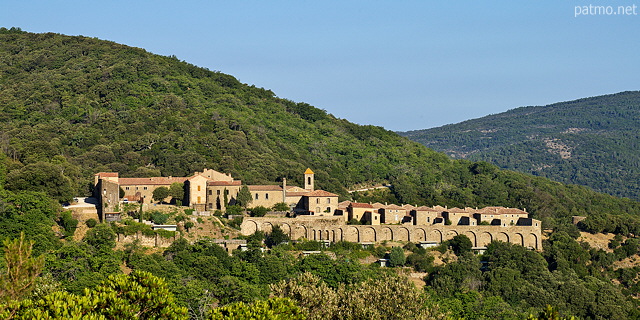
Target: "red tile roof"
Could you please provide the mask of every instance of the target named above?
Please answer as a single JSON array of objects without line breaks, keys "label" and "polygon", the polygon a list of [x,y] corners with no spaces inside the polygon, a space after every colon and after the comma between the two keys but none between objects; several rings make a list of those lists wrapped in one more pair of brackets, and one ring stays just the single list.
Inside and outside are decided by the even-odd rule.
[{"label": "red tile roof", "polygon": [[152,177],[150,178],[119,178],[119,184],[122,185],[170,185],[173,183],[183,183],[189,178],[185,177]]},{"label": "red tile roof", "polygon": [[304,196],[306,195],[310,192],[291,192],[287,191],[286,194],[287,197],[289,197]]},{"label": "red tile roof", "polygon": [[338,195],[322,190],[317,190],[306,193],[304,196],[311,197],[338,197]]},{"label": "red tile roof", "polygon": [[117,177],[120,175],[116,172],[99,172],[101,173],[98,173],[95,175],[101,178],[104,177]]},{"label": "red tile roof", "polygon": [[278,185],[249,185],[248,188],[251,191],[282,191],[282,188]]},{"label": "red tile roof", "polygon": [[366,208],[373,209],[373,206],[371,204],[365,203],[359,203],[353,202],[348,206],[351,206],[353,208]]},{"label": "red tile roof", "polygon": [[240,186],[241,184],[241,180],[237,180],[233,181],[209,181],[208,180],[207,185],[212,186]]}]

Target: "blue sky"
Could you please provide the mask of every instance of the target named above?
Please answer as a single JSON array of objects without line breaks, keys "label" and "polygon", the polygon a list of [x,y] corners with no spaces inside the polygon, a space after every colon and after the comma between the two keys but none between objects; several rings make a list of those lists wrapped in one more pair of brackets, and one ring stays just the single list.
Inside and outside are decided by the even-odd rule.
[{"label": "blue sky", "polygon": [[361,124],[372,124],[399,131],[429,128],[501,112],[521,106],[539,105],[628,90],[639,90],[640,58],[640,8],[635,9],[638,15],[576,15],[576,6],[640,6],[640,1],[608,0],[441,1],[351,1],[307,0],[273,1],[232,0],[220,1],[44,1],[0,0],[0,26],[16,26],[31,32],[48,32],[95,37],[142,48],[157,54],[172,55],[193,64],[233,75],[243,82],[272,90],[280,97],[309,103],[334,115]]}]

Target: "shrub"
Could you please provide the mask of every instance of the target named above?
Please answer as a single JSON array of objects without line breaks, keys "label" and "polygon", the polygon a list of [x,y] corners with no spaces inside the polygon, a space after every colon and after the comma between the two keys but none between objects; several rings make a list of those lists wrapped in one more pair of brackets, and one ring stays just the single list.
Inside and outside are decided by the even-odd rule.
[{"label": "shrub", "polygon": [[91,218],[92,219],[89,219],[84,223],[88,226],[86,227],[92,228],[96,226],[97,225],[97,221],[95,219]]},{"label": "shrub", "polygon": [[269,209],[263,206],[258,206],[256,207],[255,207],[250,210],[252,218],[253,217],[261,217],[265,216]]},{"label": "shrub", "polygon": [[155,224],[161,225],[166,223],[168,221],[169,217],[169,215],[165,213],[163,213],[159,211],[154,211],[150,213],[150,217],[151,221]]}]

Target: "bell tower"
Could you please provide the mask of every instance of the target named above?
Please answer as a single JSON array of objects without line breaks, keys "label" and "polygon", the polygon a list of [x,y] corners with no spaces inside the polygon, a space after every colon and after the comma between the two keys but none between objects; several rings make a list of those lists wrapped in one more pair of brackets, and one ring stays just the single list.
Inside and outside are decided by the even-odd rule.
[{"label": "bell tower", "polygon": [[308,167],[304,173],[304,189],[308,191],[314,191],[314,172],[309,168]]}]

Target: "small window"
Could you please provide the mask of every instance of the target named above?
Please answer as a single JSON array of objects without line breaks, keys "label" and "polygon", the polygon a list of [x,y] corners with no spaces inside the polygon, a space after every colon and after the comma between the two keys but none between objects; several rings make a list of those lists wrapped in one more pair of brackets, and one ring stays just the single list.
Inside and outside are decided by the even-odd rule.
[{"label": "small window", "polygon": [[208,194],[211,195],[212,195],[212,190],[208,190]]},{"label": "small window", "polygon": [[259,196],[257,192],[255,195],[255,200],[258,200],[259,198]]},{"label": "small window", "polygon": [[125,187],[125,190],[129,190],[129,187]]},{"label": "small window", "polygon": [[329,206],[328,208],[327,206],[326,211],[330,213],[331,212],[331,208]]},{"label": "small window", "polygon": [[197,198],[197,202],[198,204],[201,203],[201,198],[199,195]]},{"label": "small window", "polygon": [[217,195],[220,195],[221,191],[220,193],[220,190],[217,190]]},{"label": "small window", "polygon": [[267,192],[265,195],[265,199],[269,200],[267,199],[269,199],[269,195]]},{"label": "small window", "polygon": [[330,198],[327,198],[327,203],[330,204],[331,203]]},{"label": "small window", "polygon": [[316,200],[317,205],[318,204],[320,203],[320,199],[318,197]]},{"label": "small window", "polygon": [[213,204],[211,203],[208,204],[208,209],[211,210],[213,209]]},{"label": "small window", "polygon": [[197,191],[201,191],[201,186],[197,186]]},{"label": "small window", "polygon": [[138,190],[138,187],[134,188],[137,190]]},{"label": "small window", "polygon": [[142,188],[145,190],[146,190],[149,188],[147,187]]}]

